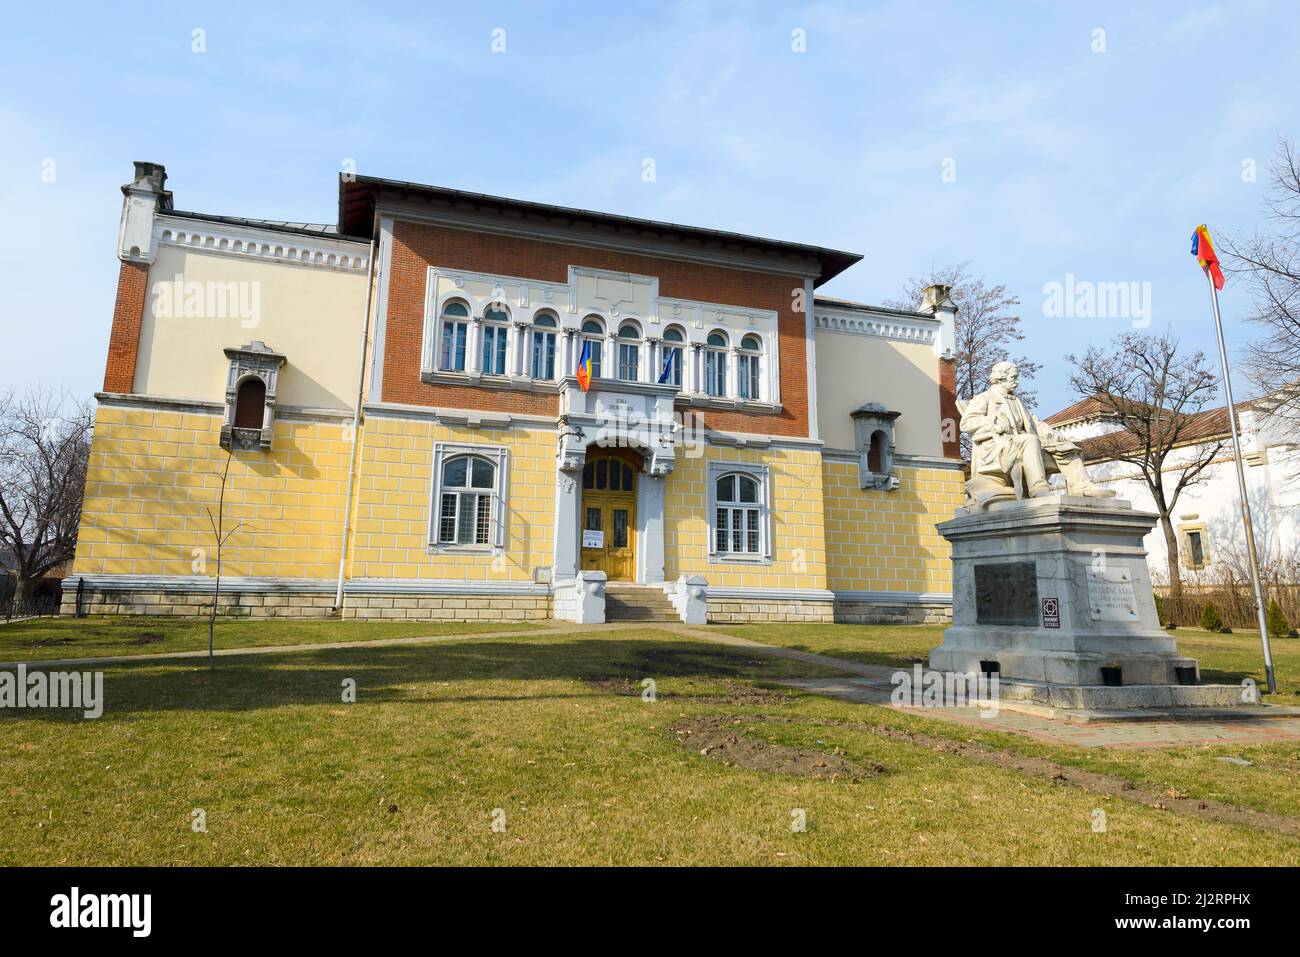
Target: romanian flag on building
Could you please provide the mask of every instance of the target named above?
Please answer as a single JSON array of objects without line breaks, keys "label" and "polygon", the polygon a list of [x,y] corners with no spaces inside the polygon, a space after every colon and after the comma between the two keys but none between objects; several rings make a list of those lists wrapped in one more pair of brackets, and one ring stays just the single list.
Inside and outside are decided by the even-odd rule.
[{"label": "romanian flag on building", "polygon": [[1197,227],[1192,237],[1192,243],[1191,252],[1197,259],[1202,268],[1212,279],[1215,289],[1220,290],[1225,286],[1225,280],[1206,225],[1203,224]]},{"label": "romanian flag on building", "polygon": [[592,378],[591,340],[584,340],[583,347],[577,366],[576,377],[580,386],[584,392],[588,391]]}]

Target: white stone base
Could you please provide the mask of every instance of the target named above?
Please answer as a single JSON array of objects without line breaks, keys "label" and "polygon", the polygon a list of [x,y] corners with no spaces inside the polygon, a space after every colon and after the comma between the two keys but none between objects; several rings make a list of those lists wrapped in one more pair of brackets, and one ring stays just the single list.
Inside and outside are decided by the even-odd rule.
[{"label": "white stone base", "polygon": [[1156,612],[1143,543],[1157,516],[1133,510],[1129,502],[1062,496],[996,503],[984,509],[968,507],[937,527],[953,546],[953,626],[945,632],[943,644],[930,653],[931,669],[961,672],[998,671],[1003,680],[1016,679],[1080,688],[1105,685],[1102,668],[1120,668],[1122,685],[1188,687],[1200,684],[1197,661],[1179,654],[1173,638],[1162,628]]},{"label": "white stone base", "polygon": [[1116,712],[1151,709],[1192,708],[1237,709],[1264,713],[1268,710],[1247,694],[1243,687],[1230,685],[1136,685],[1113,686],[1052,684],[1016,681],[999,681],[999,700],[1009,706],[1016,702],[1026,702],[1051,708],[1072,711]]}]

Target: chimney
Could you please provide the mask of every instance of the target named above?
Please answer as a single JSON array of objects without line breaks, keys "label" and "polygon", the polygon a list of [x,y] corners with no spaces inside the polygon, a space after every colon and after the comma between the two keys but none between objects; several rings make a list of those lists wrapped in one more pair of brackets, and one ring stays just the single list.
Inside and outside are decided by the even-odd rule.
[{"label": "chimney", "polygon": [[165,212],[172,209],[172,193],[165,188],[167,174],[163,164],[135,160],[133,181],[121,187],[124,196],[123,209],[119,232],[119,259],[152,264],[156,258],[156,247],[153,235],[154,218],[158,212]]},{"label": "chimney", "polygon": [[922,293],[925,310],[933,313],[942,303],[950,302],[951,286],[944,284],[935,284],[925,287]]},{"label": "chimney", "polygon": [[942,359],[953,359],[955,355],[955,325],[957,309],[951,298],[952,286],[944,284],[935,284],[925,287],[922,293],[923,303],[921,311],[928,313],[940,321],[940,327],[935,338],[935,354]]}]

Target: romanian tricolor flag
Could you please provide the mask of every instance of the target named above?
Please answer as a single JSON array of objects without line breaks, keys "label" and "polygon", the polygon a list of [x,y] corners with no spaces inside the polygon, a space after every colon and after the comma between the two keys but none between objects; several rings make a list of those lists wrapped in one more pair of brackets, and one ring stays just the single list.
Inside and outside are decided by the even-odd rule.
[{"label": "romanian tricolor flag", "polygon": [[1191,253],[1197,258],[1202,268],[1212,279],[1215,289],[1220,290],[1225,286],[1225,280],[1206,225],[1203,224],[1197,227],[1192,237]]},{"label": "romanian tricolor flag", "polygon": [[591,340],[584,340],[583,348],[578,361],[576,376],[580,386],[584,392],[588,391],[592,378]]}]

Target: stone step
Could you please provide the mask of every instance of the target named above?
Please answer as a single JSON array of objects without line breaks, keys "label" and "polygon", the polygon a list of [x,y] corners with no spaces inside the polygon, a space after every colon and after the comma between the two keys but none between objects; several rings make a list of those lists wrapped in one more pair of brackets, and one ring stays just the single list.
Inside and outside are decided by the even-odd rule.
[{"label": "stone step", "polygon": [[606,587],[606,621],[662,622],[676,622],[681,620],[671,601],[662,589],[641,586],[615,585]]}]

